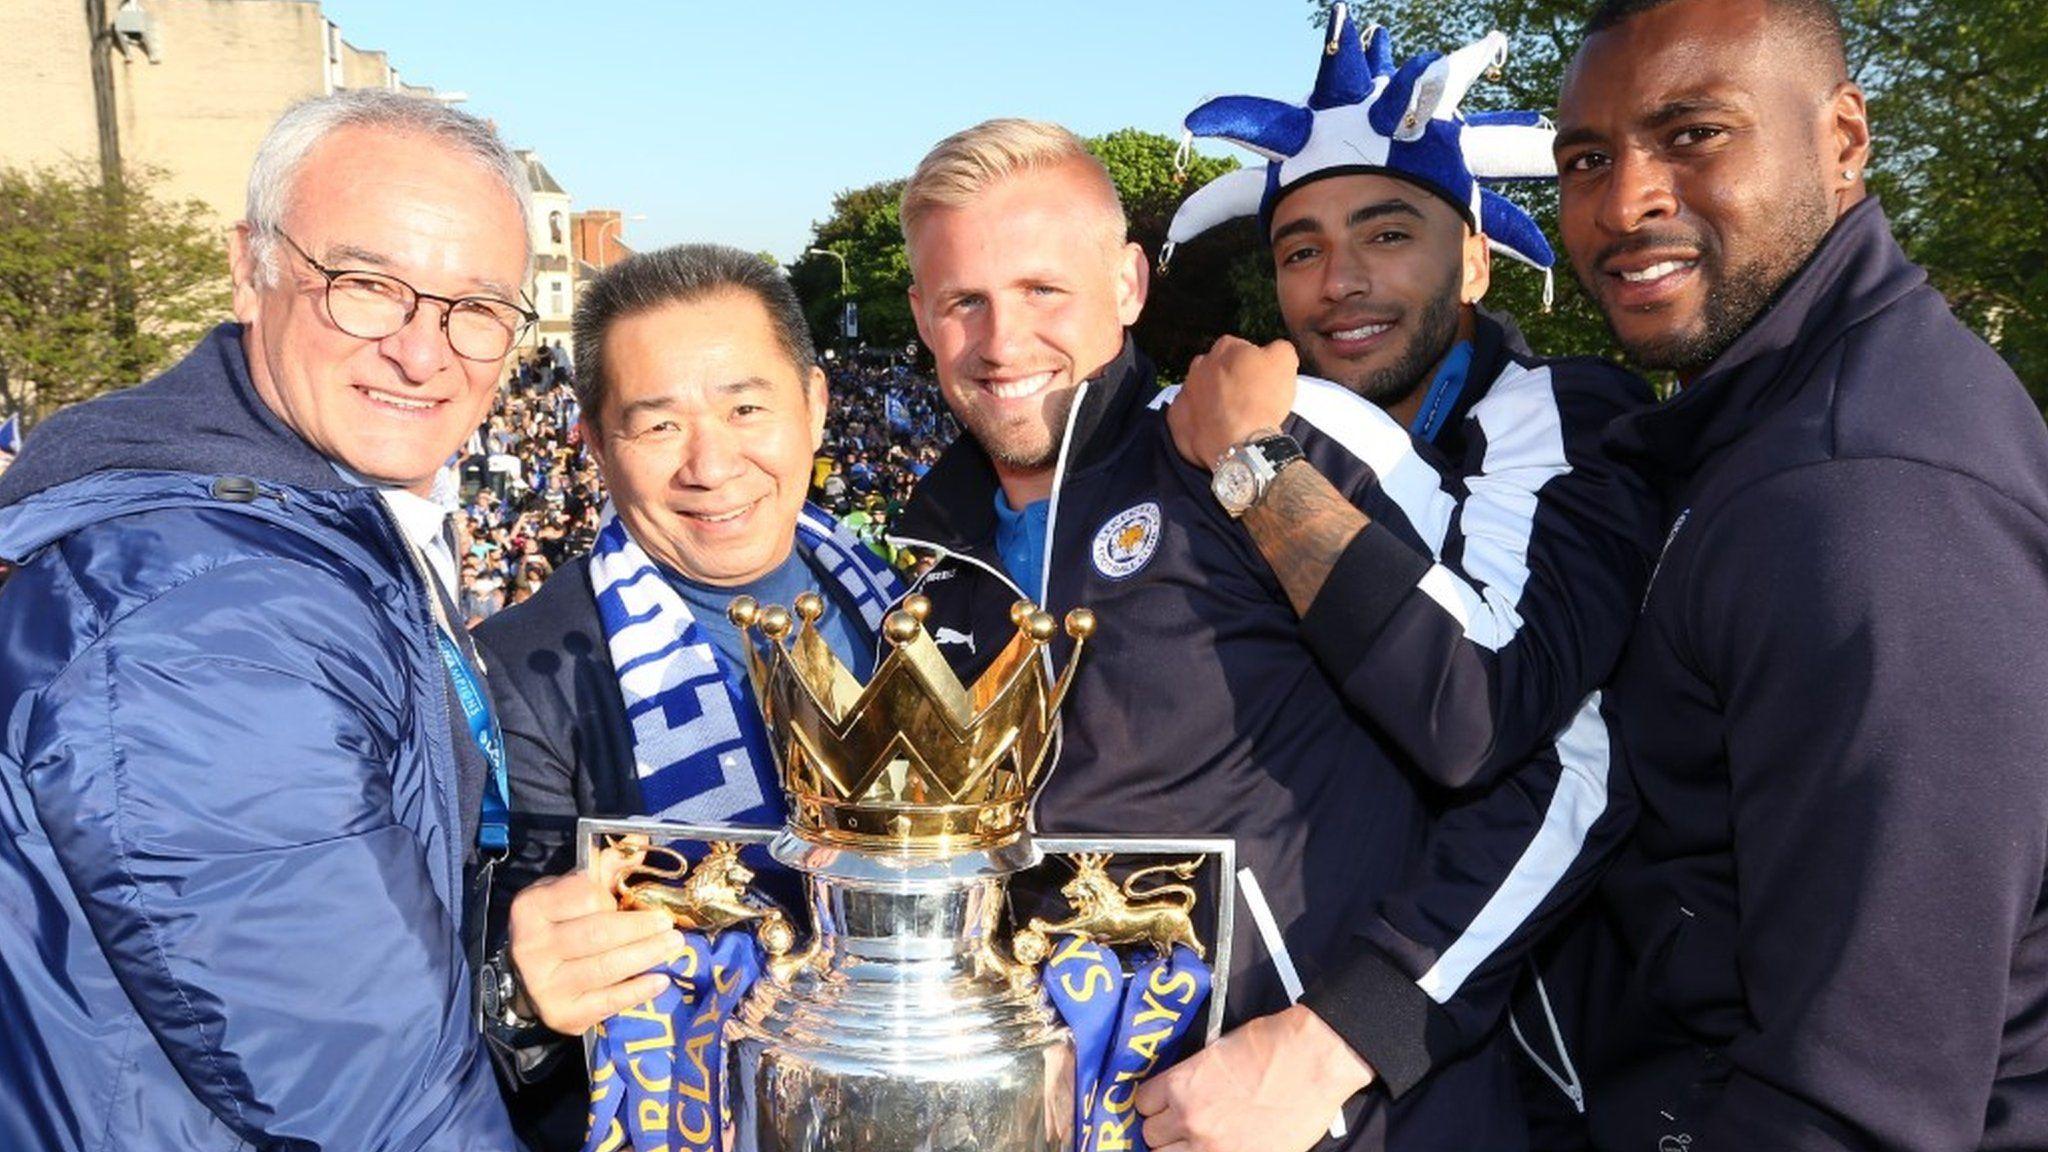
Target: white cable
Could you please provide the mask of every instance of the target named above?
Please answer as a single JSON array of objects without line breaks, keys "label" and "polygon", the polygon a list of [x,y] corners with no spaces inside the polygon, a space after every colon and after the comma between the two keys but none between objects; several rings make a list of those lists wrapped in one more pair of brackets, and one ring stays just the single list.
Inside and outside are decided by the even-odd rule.
[{"label": "white cable", "polygon": [[[1282,986],[1291,1004],[1298,1002],[1303,992],[1303,986],[1274,916],[1251,869],[1247,866],[1239,869],[1237,876],[1240,891],[1274,964]],[[1329,1125],[1329,1136],[1335,1140],[1343,1140],[1348,1132],[1341,1110]]]},{"label": "white cable", "polygon": [[1551,1032],[1551,1037],[1564,1069],[1562,1075],[1537,1053],[1522,1031],[1512,1009],[1508,1014],[1511,1033],[1526,1055],[1572,1104],[1576,1112],[1583,1115],[1585,1111],[1584,1091],[1570,1057],[1540,975],[1532,973],[1541,1005]]}]

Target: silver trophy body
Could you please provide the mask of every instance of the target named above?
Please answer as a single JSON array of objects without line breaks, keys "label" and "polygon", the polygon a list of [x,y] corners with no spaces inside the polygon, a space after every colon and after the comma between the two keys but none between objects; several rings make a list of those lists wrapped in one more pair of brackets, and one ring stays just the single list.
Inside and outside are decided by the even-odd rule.
[{"label": "silver trophy body", "polygon": [[997,939],[1009,874],[1037,862],[1028,835],[1003,848],[923,861],[858,853],[813,843],[786,830],[772,847],[776,858],[806,874],[815,936],[807,952],[770,966],[726,1027],[727,1148],[739,1152],[1051,1152],[1071,1147],[1074,1046],[1029,970],[1010,958]]}]

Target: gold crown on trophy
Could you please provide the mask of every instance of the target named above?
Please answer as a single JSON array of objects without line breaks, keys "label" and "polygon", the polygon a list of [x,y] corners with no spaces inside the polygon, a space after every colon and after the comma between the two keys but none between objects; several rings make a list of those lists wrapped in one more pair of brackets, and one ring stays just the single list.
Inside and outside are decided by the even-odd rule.
[{"label": "gold crown on trophy", "polygon": [[1064,628],[1077,644],[1063,674],[1054,682],[1043,650],[1059,629],[1053,617],[1022,600],[1011,608],[1015,634],[971,688],[963,685],[923,626],[931,603],[915,594],[885,617],[882,632],[890,648],[865,686],[834,656],[814,625],[825,609],[821,596],[807,591],[795,598],[795,612],[740,596],[729,605],[729,619],[744,632],[758,631],[767,644],[748,644],[750,672],[778,763],[792,830],[818,842],[891,854],[940,856],[1007,843],[1024,830],[1033,794],[1051,747],[1057,714],[1095,620],[1086,608],[1068,613]]}]

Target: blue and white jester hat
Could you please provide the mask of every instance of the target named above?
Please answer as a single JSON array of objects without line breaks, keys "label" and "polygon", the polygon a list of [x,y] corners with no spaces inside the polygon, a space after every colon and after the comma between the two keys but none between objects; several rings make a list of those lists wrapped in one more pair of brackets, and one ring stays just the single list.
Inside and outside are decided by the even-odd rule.
[{"label": "blue and white jester hat", "polygon": [[1551,123],[1538,112],[1461,113],[1457,106],[1480,75],[1504,63],[1508,39],[1498,30],[1448,55],[1427,52],[1396,67],[1390,37],[1383,27],[1353,30],[1344,3],[1332,8],[1320,70],[1305,106],[1254,96],[1223,96],[1206,101],[1185,118],[1186,143],[1199,136],[1226,139],[1267,159],[1266,167],[1234,170],[1199,189],[1175,212],[1161,256],[1162,270],[1177,245],[1230,219],[1256,214],[1268,230],[1275,205],[1290,191],[1319,178],[1353,174],[1386,174],[1412,182],[1450,202],[1494,250],[1549,273],[1556,258],[1541,229],[1523,209],[1479,183],[1555,179]]}]

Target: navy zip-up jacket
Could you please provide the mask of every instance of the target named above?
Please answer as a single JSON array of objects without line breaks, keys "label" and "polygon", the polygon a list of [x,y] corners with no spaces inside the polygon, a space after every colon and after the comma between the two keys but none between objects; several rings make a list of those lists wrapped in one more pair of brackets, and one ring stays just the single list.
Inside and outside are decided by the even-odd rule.
[{"label": "navy zip-up jacket", "polygon": [[22,566],[0,591],[0,1014],[0,1148],[11,1150],[509,1149],[514,1141],[478,1033],[460,920],[482,776],[464,773],[426,586],[390,514],[374,491],[352,488],[263,405],[249,381],[239,325],[223,325],[158,380],[66,410],[41,425],[0,484],[0,555]]},{"label": "navy zip-up jacket", "polygon": [[[1448,675],[1445,666],[1476,658],[1453,610],[1493,596],[1506,608],[1537,602],[1443,562],[1489,514],[1505,549],[1473,543],[1467,560],[1486,556],[1534,584],[1570,565],[1530,525],[1550,520],[1534,498],[1473,496],[1461,475],[1368,402],[1331,383],[1305,379],[1289,426],[1312,463],[1374,521],[1339,572],[1381,565],[1357,595],[1336,591],[1302,623],[1249,535],[1212,497],[1208,474],[1184,463],[1172,446],[1150,369],[1131,347],[1075,398],[1049,512],[1046,586],[1029,594],[1058,612],[1087,605],[1100,619],[1066,707],[1061,752],[1037,803],[1042,831],[1230,835],[1257,880],[1315,1008],[1379,1069],[1384,1086],[1353,1101],[1348,1147],[1522,1147],[1523,1135],[1499,1023],[1500,1002],[1525,944],[1581,891],[1626,824],[1627,806],[1610,785],[1604,723],[1586,691],[1611,668],[1647,571],[1657,512],[1638,482],[1595,461],[1576,480],[1613,491],[1592,531],[1621,558],[1618,574],[1578,574],[1615,592],[1612,605],[1584,604],[1585,634],[1551,618],[1542,633],[1587,680],[1506,698],[1550,701],[1532,713],[1497,710],[1492,677]],[[929,624],[959,668],[978,669],[1012,630],[1007,609],[1020,595],[995,554],[994,469],[977,445],[963,437],[923,481],[893,540],[941,553],[917,588],[934,601]],[[1486,452],[1478,407],[1502,419],[1498,459],[1514,454],[1515,430],[1549,429],[1522,440],[1530,491],[1575,470],[1607,419],[1648,399],[1640,384],[1606,365],[1523,361],[1492,326],[1490,357],[1475,363],[1468,412],[1476,452]],[[1537,733],[1583,730],[1567,752],[1522,748],[1519,764],[1485,788],[1465,786],[1498,751],[1460,731],[1432,742],[1412,709],[1387,704],[1426,695],[1400,678],[1429,678],[1448,694],[1431,715],[1478,716],[1490,728]],[[1243,907],[1238,910],[1226,1024],[1277,1011],[1288,1003],[1272,955]],[[1355,636],[1355,647],[1307,636],[1319,614]],[[1376,723],[1375,707],[1406,726],[1422,756]],[[1427,650],[1430,667],[1403,666],[1403,656]],[[1488,636],[1512,644],[1521,621]],[[1609,553],[1585,548],[1581,567]]]},{"label": "navy zip-up jacket", "polygon": [[1766,313],[1672,402],[1616,426],[1613,445],[1670,486],[1670,539],[1611,695],[1643,806],[1639,832],[1603,887],[1631,967],[1588,1079],[1595,1142],[1604,1149],[1686,1148],[1687,1152],[2013,1151],[2048,1149],[2048,705],[2048,428],[2007,365],[1958,321],[1894,241],[1876,201],[1852,208]]}]

